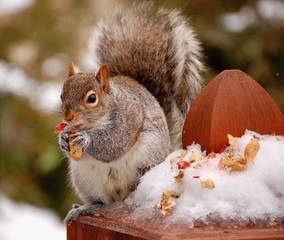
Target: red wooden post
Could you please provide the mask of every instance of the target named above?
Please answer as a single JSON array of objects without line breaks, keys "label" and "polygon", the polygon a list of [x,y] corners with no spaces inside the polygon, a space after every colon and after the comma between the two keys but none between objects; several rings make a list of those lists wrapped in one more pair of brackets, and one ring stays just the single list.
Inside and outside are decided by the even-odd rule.
[{"label": "red wooden post", "polygon": [[[76,222],[72,222],[67,225],[67,240],[121,240],[140,240],[144,239],[153,240],[163,239],[174,240],[210,240],[221,239],[226,240],[237,239],[242,240],[246,239],[255,240],[259,240],[263,239],[274,240],[284,239],[284,226],[283,224],[272,227],[239,227],[235,228],[229,227],[228,228],[222,227],[205,227],[191,228],[174,224],[166,230],[162,224],[159,225],[159,219],[157,219],[157,224],[150,225],[146,222],[140,221],[126,221],[118,215],[118,217],[114,218],[110,216],[99,217],[93,216],[88,216],[80,217]],[[113,210],[118,213],[125,210]]]},{"label": "red wooden post", "polygon": [[185,148],[193,142],[199,143],[203,150],[218,152],[224,145],[228,143],[227,138],[227,133],[237,137],[242,136],[246,129],[254,131],[260,134],[269,134],[284,135],[284,122],[283,115],[277,105],[267,92],[253,79],[239,70],[225,70],[217,76],[205,87],[201,93],[193,103],[186,119],[183,131],[183,147]]}]

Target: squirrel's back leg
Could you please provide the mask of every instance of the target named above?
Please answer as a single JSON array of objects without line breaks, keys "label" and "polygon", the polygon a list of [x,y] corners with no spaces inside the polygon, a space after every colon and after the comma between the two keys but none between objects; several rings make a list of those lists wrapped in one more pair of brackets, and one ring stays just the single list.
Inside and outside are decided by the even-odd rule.
[{"label": "squirrel's back leg", "polygon": [[88,203],[81,206],[77,204],[73,204],[72,208],[68,213],[64,220],[65,223],[68,223],[69,221],[73,221],[77,219],[79,216],[84,215],[89,215],[94,214],[101,210],[105,205],[103,202],[98,200],[98,201],[92,203]]}]

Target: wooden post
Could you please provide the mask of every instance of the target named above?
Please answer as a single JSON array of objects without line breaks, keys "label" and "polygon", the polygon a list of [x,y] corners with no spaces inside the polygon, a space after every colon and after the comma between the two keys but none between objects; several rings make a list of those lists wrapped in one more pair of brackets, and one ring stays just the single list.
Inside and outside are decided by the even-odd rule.
[{"label": "wooden post", "polygon": [[253,79],[240,70],[225,70],[213,79],[203,90],[194,102],[191,107],[184,125],[183,134],[183,147],[185,148],[195,142],[200,144],[203,150],[219,152],[220,148],[227,144],[227,133],[239,138],[243,135],[246,129],[254,131],[260,134],[269,134],[284,135],[284,122],[283,115],[277,105],[267,92]]},{"label": "wooden post", "polygon": [[165,230],[162,225],[160,227],[156,224],[151,227],[144,222],[143,221],[131,222],[124,221],[121,217],[114,218],[105,216],[101,217],[91,216],[84,216],[79,218],[76,222],[70,222],[67,226],[67,240],[117,240],[121,239],[126,240],[140,240],[144,239],[151,240],[165,239],[172,240],[213,240],[217,239],[228,240],[237,239],[241,240],[245,239],[256,240],[266,239],[275,240],[284,239],[284,226],[283,224],[272,227],[239,227],[235,228],[229,227],[207,227],[191,228],[184,226],[173,225]]},{"label": "wooden post", "polygon": [[[255,81],[244,73],[238,70],[228,70],[221,73],[208,84],[192,105],[184,126],[183,139],[183,146],[185,147],[194,141],[201,144],[203,150],[212,151],[210,150],[218,151],[220,147],[227,143],[227,133],[231,134],[235,136],[240,136],[244,134],[245,129],[253,130],[261,134],[280,134],[284,135],[284,126],[283,115],[275,103],[264,89],[258,85]],[[152,219],[151,222],[127,220],[127,215],[131,209],[120,207],[113,207],[102,215],[98,216],[82,216],[77,221],[68,223],[67,228],[67,240],[101,240],[105,239],[112,240],[121,239],[125,240],[156,239],[189,239],[194,240],[201,239],[222,239],[226,240],[237,239],[284,239],[284,223],[269,223],[264,227],[236,227],[238,228],[220,226],[208,227],[197,227],[193,228],[180,224],[175,224],[165,229],[161,218],[157,217]],[[112,214],[106,214],[108,211]]]}]

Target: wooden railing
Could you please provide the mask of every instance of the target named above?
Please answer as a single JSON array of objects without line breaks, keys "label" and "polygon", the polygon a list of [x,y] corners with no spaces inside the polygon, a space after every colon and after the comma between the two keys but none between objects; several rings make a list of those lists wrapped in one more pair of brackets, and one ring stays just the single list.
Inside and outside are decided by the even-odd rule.
[{"label": "wooden railing", "polygon": [[[221,73],[208,84],[192,105],[184,126],[183,139],[183,145],[186,146],[190,144],[194,141],[200,143],[203,149],[209,151],[213,150],[217,152],[223,145],[227,144],[227,134],[229,133],[235,136],[240,136],[244,133],[245,129],[253,130],[261,134],[269,134],[284,135],[284,122],[283,115],[278,107],[265,90],[246,74],[238,70],[228,70]],[[76,221],[67,223],[67,240],[101,240],[106,239],[110,240],[121,239],[127,240],[142,239],[193,239],[259,239],[284,239],[284,223],[269,224],[264,227],[255,226],[247,227],[200,227],[190,228],[186,226],[178,225],[174,225],[164,230],[163,226],[159,227],[159,217],[156,221],[156,224],[150,225],[142,221],[125,221],[125,209],[114,209],[115,214],[96,216],[82,216]]]},{"label": "wooden railing", "polygon": [[284,239],[284,225],[280,225],[272,227],[252,227],[226,228],[222,227],[206,228],[197,228],[179,227],[176,231],[174,225],[170,230],[166,231],[162,229],[153,228],[149,227],[145,228],[143,222],[131,222],[126,223],[119,218],[112,219],[114,218],[89,216],[85,216],[79,218],[76,222],[72,222],[67,225],[67,240],[120,240],[118,239],[127,240],[138,240],[143,239],[156,240],[160,239],[175,240],[206,240],[221,239],[225,240],[242,239],[258,240],[263,239],[273,239],[277,240]]}]

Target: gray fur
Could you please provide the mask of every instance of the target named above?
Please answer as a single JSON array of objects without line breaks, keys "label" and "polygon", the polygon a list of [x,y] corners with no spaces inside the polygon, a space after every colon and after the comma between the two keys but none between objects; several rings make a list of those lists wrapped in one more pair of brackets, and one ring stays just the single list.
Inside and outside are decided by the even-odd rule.
[{"label": "gray fur", "polygon": [[[68,78],[64,85],[62,93],[62,110],[65,117],[73,113],[76,118],[71,124],[80,124],[80,131],[70,136],[73,127],[68,127],[65,131],[59,134],[59,143],[62,150],[69,158],[70,172],[70,178],[77,194],[86,204],[72,208],[66,217],[66,221],[76,219],[79,215],[90,214],[98,211],[103,207],[115,201],[124,200],[137,185],[142,175],[149,169],[164,160],[171,150],[173,146],[178,149],[181,145],[181,134],[184,121],[190,105],[201,90],[202,84],[200,73],[203,69],[201,61],[201,49],[193,31],[178,11],[170,11],[162,9],[155,12],[151,3],[143,3],[134,6],[130,9],[122,9],[115,13],[111,22],[102,21],[94,31],[90,41],[90,46],[98,65],[106,64],[110,67],[109,91],[105,92],[94,73],[77,73]],[[83,100],[89,90],[94,90],[99,100],[98,104],[93,108],[84,107]],[[72,144],[79,143],[78,148],[83,148],[83,156],[77,161],[71,159],[68,138],[72,137]]]},{"label": "gray fur", "polygon": [[89,45],[92,50],[98,66],[106,62],[110,67],[112,76],[122,75],[129,76],[143,84],[157,99],[161,105],[166,115],[173,145],[177,148],[181,148],[181,134],[183,123],[192,102],[197,96],[201,90],[203,83],[202,78],[200,74],[203,70],[202,58],[200,43],[197,39],[193,30],[188,24],[186,19],[180,15],[179,11],[173,11],[162,9],[155,11],[151,2],[146,2],[127,9],[123,8],[118,9],[109,22],[104,20],[100,22],[94,30],[89,42]]},{"label": "gray fur", "polygon": [[[81,214],[90,214],[96,212],[104,206],[116,201],[125,199],[138,183],[141,175],[145,173],[146,169],[159,163],[165,159],[172,149],[166,119],[162,109],[154,97],[141,85],[134,80],[128,77],[118,76],[110,79],[109,93],[100,92],[99,87],[92,73],[78,73],[67,80],[64,85],[62,93],[63,97],[62,109],[65,116],[70,111],[75,111],[80,127],[80,131],[71,135],[73,128],[69,127],[64,131],[59,134],[59,143],[62,150],[70,159],[70,175],[72,183],[79,197],[86,203],[84,206],[71,209],[66,218],[67,221],[76,219]],[[100,102],[94,109],[83,109],[82,104],[83,92],[87,93],[91,89],[97,89],[100,97]],[[72,144],[79,143],[78,148],[82,148],[84,153],[78,161],[73,160],[70,156],[68,138],[72,137]],[[99,199],[103,204],[98,206],[93,204],[93,199]]]}]

